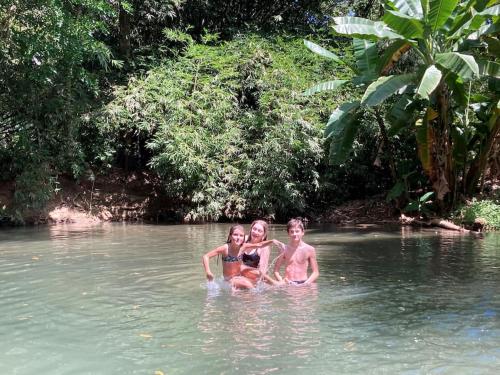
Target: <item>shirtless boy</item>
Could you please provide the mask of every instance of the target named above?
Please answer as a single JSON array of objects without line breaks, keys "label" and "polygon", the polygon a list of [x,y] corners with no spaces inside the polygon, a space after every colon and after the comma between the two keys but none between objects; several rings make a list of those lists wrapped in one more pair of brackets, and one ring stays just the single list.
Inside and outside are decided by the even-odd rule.
[{"label": "shirtless boy", "polygon": [[[286,245],[274,239],[274,242],[283,252],[278,258],[274,267],[274,274],[276,279],[280,282],[296,285],[314,283],[319,276],[319,271],[317,262],[315,248],[302,241],[304,234],[304,227],[302,221],[297,219],[291,219],[287,225],[287,229],[289,240],[288,244]],[[285,277],[280,276],[280,268],[285,263]],[[308,267],[310,266],[312,273],[308,277]]]}]

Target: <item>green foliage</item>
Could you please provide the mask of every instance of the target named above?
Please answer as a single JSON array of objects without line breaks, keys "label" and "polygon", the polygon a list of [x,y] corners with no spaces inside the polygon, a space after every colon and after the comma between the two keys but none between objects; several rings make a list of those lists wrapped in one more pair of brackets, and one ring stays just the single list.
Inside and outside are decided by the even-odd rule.
[{"label": "green foliage", "polygon": [[110,68],[112,56],[110,49],[96,37],[106,35],[116,13],[115,9],[108,1],[100,0],[67,2],[58,0],[31,1],[19,0],[6,6],[4,2],[0,7],[0,23],[2,27],[0,34],[0,152],[9,163],[0,166],[0,176],[5,179],[16,179],[16,203],[21,210],[40,209],[55,190],[53,182],[59,173],[69,173],[78,176],[85,167],[86,160],[80,135],[81,118],[91,107],[99,92],[99,72],[103,73]]},{"label": "green foliage", "polygon": [[473,224],[477,218],[484,220],[486,229],[491,229],[500,230],[500,202],[497,200],[479,200],[473,199],[470,203],[459,208],[455,214],[455,218],[459,219],[462,222],[468,224]]},{"label": "green foliage", "polygon": [[431,211],[428,207],[431,202],[429,201],[432,196],[434,195],[434,192],[428,192],[414,200],[411,200],[403,210],[405,212],[418,212],[419,214],[423,214],[430,217]]},{"label": "green foliage", "polygon": [[308,198],[318,187],[318,167],[323,155],[321,132],[323,113],[319,104],[324,102],[320,98],[308,99],[301,94],[309,81],[317,78],[322,70],[332,66],[309,55],[298,40],[285,37],[265,38],[253,35],[214,45],[190,44],[181,57],[153,68],[143,77],[131,79],[128,86],[115,90],[116,99],[109,104],[101,120],[112,131],[144,138],[151,156],[149,165],[163,178],[166,193],[184,204],[185,219],[195,221],[215,219],[221,217],[234,218],[257,215],[277,216],[304,212]]},{"label": "green foliage", "polygon": [[[498,89],[482,92],[480,96],[470,95],[471,87],[477,88],[487,80],[491,83],[498,81],[497,64],[488,57],[495,44],[490,38],[497,30],[500,21],[498,7],[494,1],[454,1],[434,0],[423,2],[418,0],[404,1],[386,1],[386,12],[379,22],[359,17],[335,17],[332,29],[336,35],[352,37],[356,64],[348,64],[357,74],[349,84],[362,95],[360,106],[356,96],[333,112],[327,127],[328,134],[338,138],[331,149],[331,158],[336,163],[342,163],[350,154],[346,151],[353,143],[360,128],[358,114],[373,110],[377,114],[391,106],[387,118],[394,123],[389,134],[395,135],[405,128],[416,135],[419,156],[424,170],[428,175],[437,200],[442,208],[446,195],[450,207],[456,197],[455,192],[460,191],[470,194],[477,187],[480,175],[486,171],[486,159],[500,131],[498,103]],[[313,52],[337,61],[339,56],[327,56],[327,50],[314,45]],[[406,54],[414,53],[413,63],[408,65],[398,64]],[[321,87],[336,88],[329,82],[317,85],[310,92],[318,91]],[[481,114],[476,110],[481,107],[486,113]],[[468,96],[466,93],[466,84],[470,84]],[[404,95],[398,100],[393,99],[397,95]],[[383,125],[380,134],[384,134]],[[458,156],[454,162],[452,156]]]}]

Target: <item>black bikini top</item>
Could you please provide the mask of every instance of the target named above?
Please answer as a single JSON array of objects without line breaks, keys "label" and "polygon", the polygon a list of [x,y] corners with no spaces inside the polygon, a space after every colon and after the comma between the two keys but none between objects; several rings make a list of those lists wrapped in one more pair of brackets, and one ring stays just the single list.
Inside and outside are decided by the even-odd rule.
[{"label": "black bikini top", "polygon": [[248,266],[255,268],[258,268],[260,260],[260,256],[256,250],[255,252],[254,252],[250,254],[243,253],[242,258],[243,263]]}]

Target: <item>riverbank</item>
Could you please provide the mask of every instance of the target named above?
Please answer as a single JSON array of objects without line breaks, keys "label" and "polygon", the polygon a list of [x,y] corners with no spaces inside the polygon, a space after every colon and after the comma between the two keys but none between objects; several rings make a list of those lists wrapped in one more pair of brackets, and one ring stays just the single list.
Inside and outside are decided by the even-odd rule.
[{"label": "riverbank", "polygon": [[[111,174],[104,176],[98,176],[93,180],[85,180],[75,181],[63,177],[59,179],[59,190],[49,202],[44,210],[23,212],[22,221],[28,225],[71,223],[93,223],[109,221],[117,222],[122,221],[137,221],[171,223],[185,223],[182,213],[182,202],[174,202],[164,198],[160,192],[160,182],[147,173],[139,173],[125,174],[119,170],[114,170]],[[312,213],[308,218],[312,222],[332,223],[340,225],[365,224],[394,224],[398,223],[399,212],[381,196],[347,202],[339,206],[329,208],[323,212]],[[14,199],[14,183],[4,183],[0,188],[0,202],[7,210],[12,207],[12,203]]]},{"label": "riverbank", "polygon": [[[127,173],[119,169],[114,169],[108,175],[77,181],[63,177],[58,178],[58,190],[43,210],[32,210],[23,212],[22,216],[17,218],[17,222],[29,225],[73,223],[85,224],[87,223],[133,221],[160,223],[184,223],[183,210],[183,202],[168,200],[161,192],[161,183],[155,175],[144,172]],[[312,213],[307,219],[312,222],[331,223],[341,225],[425,225],[416,214],[411,220],[385,199],[384,194],[362,199],[349,201],[337,206],[326,208],[322,211]],[[14,183],[2,182],[0,186],[0,224],[12,224],[11,220],[3,213],[13,212],[12,206],[14,201]],[[484,226],[484,220],[480,219],[468,224],[466,229],[481,230]],[[492,184],[491,192],[500,191],[500,184]]]}]

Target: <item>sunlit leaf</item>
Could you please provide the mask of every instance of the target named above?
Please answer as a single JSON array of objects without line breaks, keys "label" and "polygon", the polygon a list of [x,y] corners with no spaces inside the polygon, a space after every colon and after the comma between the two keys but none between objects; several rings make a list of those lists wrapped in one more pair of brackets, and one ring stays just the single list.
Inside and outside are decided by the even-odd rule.
[{"label": "sunlit leaf", "polygon": [[464,80],[468,80],[475,77],[479,77],[479,68],[477,63],[472,55],[468,55],[455,52],[450,52],[448,53],[444,53],[436,54],[436,63],[449,70],[456,74]]},{"label": "sunlit leaf", "polygon": [[440,70],[433,65],[426,69],[417,89],[416,93],[425,99],[429,99],[429,95],[434,91],[439,84],[441,80],[442,74]]},{"label": "sunlit leaf", "polygon": [[414,78],[414,74],[406,74],[402,75],[381,77],[376,81],[369,85],[365,92],[361,101],[362,104],[369,106],[373,106],[378,105],[404,87],[412,83]]},{"label": "sunlit leaf", "polygon": [[334,81],[329,81],[318,84],[313,86],[304,92],[304,95],[309,96],[319,92],[326,91],[331,91],[335,90],[339,88],[347,82],[349,81],[347,80],[332,80]]},{"label": "sunlit leaf", "polygon": [[334,20],[335,24],[333,28],[337,34],[346,35],[357,38],[362,39],[378,40],[379,39],[404,39],[403,36],[396,33],[392,30],[383,22],[379,22],[357,17],[335,17]]},{"label": "sunlit leaf", "polygon": [[386,2],[392,9],[397,10],[402,13],[410,17],[418,19],[422,19],[424,14],[420,0],[390,0]]},{"label": "sunlit leaf", "polygon": [[339,57],[335,54],[320,46],[312,42],[305,40],[304,41],[304,45],[313,52],[323,57],[334,60],[334,61],[342,63],[342,62]]},{"label": "sunlit leaf", "polygon": [[383,21],[392,29],[399,34],[409,39],[416,38],[422,38],[424,33],[424,26],[420,20],[416,19],[412,16],[406,15],[402,13],[395,11],[387,10],[384,14]]},{"label": "sunlit leaf", "polygon": [[430,25],[432,30],[435,31],[444,25],[447,21],[456,7],[458,0],[429,0],[429,11],[428,15],[427,20]]}]

